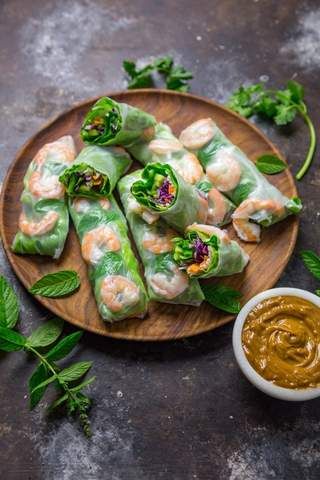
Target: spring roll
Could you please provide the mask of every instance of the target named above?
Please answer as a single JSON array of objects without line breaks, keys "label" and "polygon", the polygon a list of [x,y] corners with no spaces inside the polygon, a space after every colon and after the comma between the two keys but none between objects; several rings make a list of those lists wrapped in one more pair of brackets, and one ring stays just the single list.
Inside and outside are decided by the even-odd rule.
[{"label": "spring roll", "polygon": [[184,232],[187,226],[195,222],[205,223],[208,212],[208,203],[205,197],[194,187],[184,181],[182,177],[167,164],[153,163],[148,165],[142,170],[141,179],[134,182],[131,187],[131,193],[138,203],[152,212],[158,214],[171,226],[180,232]]},{"label": "spring roll", "polygon": [[181,132],[180,141],[187,148],[196,153],[209,179],[216,188],[227,196],[233,203],[240,207],[233,213],[233,224],[240,238],[246,241],[260,241],[260,226],[267,227],[285,218],[289,215],[299,213],[302,207],[300,199],[296,198],[290,199],[286,197],[263,176],[256,167],[240,149],[231,143],[210,117],[195,122]]},{"label": "spring roll", "polygon": [[184,238],[175,238],[174,243],[173,258],[187,273],[191,277],[205,278],[227,276],[242,272],[249,260],[249,256],[239,245],[236,241],[231,240],[226,232],[216,227],[207,225],[194,224],[187,227]]},{"label": "spring roll", "polygon": [[86,144],[103,146],[118,145],[126,147],[142,138],[148,139],[153,137],[156,121],[153,116],[139,109],[123,103],[119,103],[107,97],[102,97],[94,104],[85,117],[80,132],[82,139]]},{"label": "spring roll", "polygon": [[121,176],[130,168],[132,161],[128,153],[122,147],[101,147],[93,145],[85,147],[77,157],[72,166],[65,170],[59,179],[66,186],[66,191],[69,196],[78,196],[92,198],[103,198],[107,196],[112,192]]},{"label": "spring roll", "polygon": [[129,241],[126,221],[113,196],[103,199],[91,199],[79,197],[69,199],[69,210],[81,244],[82,255],[88,266],[89,277],[93,288],[99,312],[104,321],[115,322],[130,317],[143,317],[147,309],[148,297],[140,275],[138,263],[132,251],[130,241]]},{"label": "spring roll", "polygon": [[24,178],[24,189],[21,196],[22,210],[18,223],[19,229],[12,243],[12,249],[15,253],[48,255],[55,259],[59,258],[63,250],[69,227],[69,218],[64,187],[59,181],[59,175],[74,161],[76,153],[74,142],[71,136],[64,136],[53,142],[44,145],[38,152],[29,165]]},{"label": "spring roll", "polygon": [[151,225],[147,223],[138,215],[132,210],[131,206],[134,199],[130,191],[132,184],[141,178],[141,170],[124,177],[118,182],[118,189],[129,225],[144,267],[146,282],[150,299],[166,303],[181,304],[199,306],[204,298],[201,288],[197,280],[189,278],[187,274],[179,269],[177,263],[174,261],[172,253],[173,247],[173,240],[178,234],[173,230],[161,219]]}]

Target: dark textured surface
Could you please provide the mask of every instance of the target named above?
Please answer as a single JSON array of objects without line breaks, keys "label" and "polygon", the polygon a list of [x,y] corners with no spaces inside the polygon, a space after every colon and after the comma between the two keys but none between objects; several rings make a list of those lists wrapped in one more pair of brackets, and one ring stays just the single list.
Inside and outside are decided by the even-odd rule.
[{"label": "dark textured surface", "polygon": [[[25,382],[33,367],[21,353],[0,356],[1,387],[0,452],[0,479],[61,480],[87,479],[128,480],[215,480],[319,479],[320,473],[320,400],[297,404],[289,404],[270,399],[257,391],[243,378],[234,362],[231,345],[232,324],[204,336],[179,342],[163,344],[139,344],[114,341],[86,334],[75,357],[94,360],[94,372],[98,377],[90,392],[95,401],[92,413],[93,439],[88,443],[75,426],[58,417],[48,423],[42,407],[29,414]],[[192,91],[223,102],[240,82],[252,82],[268,77],[270,84],[281,86],[291,76],[305,84],[311,114],[315,120],[319,117],[320,23],[320,6],[318,1],[184,1],[75,1],[3,0],[0,4],[0,87],[0,151],[2,180],[15,152],[47,119],[85,97],[124,87],[121,66],[122,59],[129,56],[145,60],[154,55],[169,53],[195,72]],[[302,248],[319,248],[319,195],[320,177],[317,156],[314,168],[298,186],[305,204],[296,251]],[[260,126],[288,157],[294,171],[302,160],[307,146],[306,129],[298,120],[289,131],[278,132],[266,124]],[[23,307],[19,328],[27,333],[49,315],[20,287],[2,253],[1,269],[14,283]],[[314,289],[315,284],[295,253],[279,284]]]}]

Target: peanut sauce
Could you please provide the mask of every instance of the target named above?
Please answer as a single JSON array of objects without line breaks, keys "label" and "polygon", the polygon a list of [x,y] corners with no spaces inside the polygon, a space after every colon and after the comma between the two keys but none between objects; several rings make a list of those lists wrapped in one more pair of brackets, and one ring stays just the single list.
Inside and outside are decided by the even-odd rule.
[{"label": "peanut sauce", "polygon": [[263,300],[251,310],[246,319],[242,332],[242,343],[244,351],[251,366],[265,379],[279,386],[294,389],[301,389],[320,386],[320,308],[308,301],[294,296],[278,296]]}]

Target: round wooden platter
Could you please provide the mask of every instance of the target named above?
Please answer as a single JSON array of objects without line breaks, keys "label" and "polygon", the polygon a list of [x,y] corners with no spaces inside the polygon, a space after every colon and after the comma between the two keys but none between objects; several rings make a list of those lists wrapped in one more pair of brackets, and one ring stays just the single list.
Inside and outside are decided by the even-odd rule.
[{"label": "round wooden platter", "polygon": [[[26,288],[47,273],[68,269],[77,270],[81,279],[81,286],[78,292],[66,298],[56,299],[37,297],[42,304],[58,316],[81,328],[102,335],[124,339],[147,341],[155,341],[182,338],[208,331],[233,320],[234,316],[217,310],[205,302],[198,308],[194,307],[156,303],[150,303],[148,315],[143,319],[128,319],[112,325],[103,322],[98,313],[87,275],[86,266],[81,257],[79,244],[74,230],[72,226],[60,261],[38,256],[25,256],[13,254],[9,249],[17,228],[17,222],[20,209],[19,198],[23,188],[23,178],[28,165],[38,150],[45,144],[67,134],[73,135],[79,152],[83,145],[79,137],[79,129],[84,116],[96,98],[83,102],[59,116],[44,127],[24,145],[17,155],[8,173],[4,183],[1,202],[0,220],[4,247],[9,260],[15,272]],[[129,91],[111,94],[116,101],[129,103],[153,114],[158,120],[169,124],[176,135],[192,122],[203,117],[212,117],[227,136],[247,154],[253,161],[262,154],[268,152],[279,153],[272,143],[256,128],[249,122],[214,102],[193,95],[153,89]],[[271,288],[276,282],[286,266],[294,247],[298,229],[298,219],[292,216],[284,221],[265,230],[260,244],[241,244],[252,258],[244,273],[222,279],[223,283],[239,290],[243,293],[243,302],[247,301],[259,292]],[[288,169],[283,173],[268,177],[269,181],[279,188],[284,194],[290,197],[297,194],[292,176]],[[230,235],[235,237],[232,227],[228,227]],[[207,281],[214,283],[215,279]]]}]

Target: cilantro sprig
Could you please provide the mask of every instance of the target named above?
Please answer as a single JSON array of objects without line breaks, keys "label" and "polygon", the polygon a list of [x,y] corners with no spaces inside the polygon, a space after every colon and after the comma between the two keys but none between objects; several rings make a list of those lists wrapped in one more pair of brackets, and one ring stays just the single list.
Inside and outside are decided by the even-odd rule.
[{"label": "cilantro sprig", "polygon": [[35,330],[27,337],[12,329],[16,324],[19,313],[18,299],[14,291],[5,278],[0,275],[0,350],[5,352],[24,351],[36,358],[38,363],[28,382],[29,390],[30,408],[33,409],[41,400],[50,384],[54,386],[58,393],[58,397],[49,407],[50,411],[64,405],[69,415],[77,416],[79,420],[85,435],[89,437],[91,433],[88,411],[91,404],[90,398],[83,393],[83,389],[94,381],[96,377],[92,377],[87,380],[80,381],[92,366],[92,362],[77,362],[63,368],[57,362],[65,358],[74,348],[82,337],[82,331],[77,331],[60,339],[64,322],[58,318],[54,318],[48,321]]},{"label": "cilantro sprig", "polygon": [[303,164],[296,175],[297,180],[301,180],[309,168],[312,162],[316,147],[316,135],[314,126],[307,110],[307,107],[304,101],[304,90],[302,85],[295,81],[291,80],[287,82],[286,88],[277,90],[267,89],[264,84],[260,83],[251,85],[247,87],[242,86],[232,94],[227,104],[228,107],[243,116],[248,118],[254,115],[260,115],[265,117],[272,121],[279,126],[291,123],[297,115],[301,116],[308,127],[310,136],[310,141],[307,155]]},{"label": "cilantro sprig", "polygon": [[154,81],[152,75],[153,73],[157,72],[163,76],[165,80],[166,88],[172,90],[183,92],[187,92],[190,87],[188,83],[193,77],[192,73],[180,65],[174,65],[174,61],[172,57],[168,56],[160,57],[156,59],[151,63],[142,68],[138,69],[135,62],[131,60],[123,60],[123,68],[128,75],[130,79],[128,86],[129,89],[138,88],[148,88],[154,86]]}]

